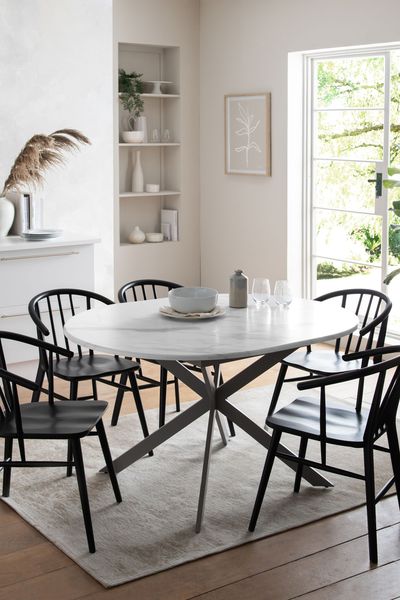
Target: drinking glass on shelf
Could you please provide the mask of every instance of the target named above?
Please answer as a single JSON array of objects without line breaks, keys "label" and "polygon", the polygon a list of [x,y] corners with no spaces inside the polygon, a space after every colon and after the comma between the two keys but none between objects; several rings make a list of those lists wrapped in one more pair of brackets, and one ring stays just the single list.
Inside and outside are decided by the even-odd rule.
[{"label": "drinking glass on shelf", "polygon": [[274,291],[274,299],[278,304],[283,306],[287,306],[291,303],[293,298],[289,283],[287,280],[277,280],[275,284]]},{"label": "drinking glass on shelf", "polygon": [[167,143],[169,143],[171,140],[171,134],[169,129],[164,129],[162,135],[162,142]]},{"label": "drinking glass on shelf", "polygon": [[254,278],[252,285],[252,297],[257,306],[261,306],[266,305],[269,299],[270,295],[270,284],[269,279],[265,278]]},{"label": "drinking glass on shelf", "polygon": [[160,133],[158,128],[154,128],[152,131],[152,136],[151,136],[153,144],[154,143],[159,143],[160,141]]}]

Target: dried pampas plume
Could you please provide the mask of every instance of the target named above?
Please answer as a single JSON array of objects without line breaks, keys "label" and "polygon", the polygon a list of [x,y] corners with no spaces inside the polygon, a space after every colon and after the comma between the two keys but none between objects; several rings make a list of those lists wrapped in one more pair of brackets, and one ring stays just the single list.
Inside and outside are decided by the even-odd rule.
[{"label": "dried pampas plume", "polygon": [[44,180],[44,173],[50,167],[60,165],[65,162],[64,152],[77,150],[80,144],[90,144],[89,139],[79,131],[72,129],[63,129],[54,132],[47,136],[42,134],[35,135],[30,138],[16,159],[8,177],[5,182],[3,189],[0,196],[4,196],[9,190],[16,190],[31,185],[35,187],[41,185]]}]

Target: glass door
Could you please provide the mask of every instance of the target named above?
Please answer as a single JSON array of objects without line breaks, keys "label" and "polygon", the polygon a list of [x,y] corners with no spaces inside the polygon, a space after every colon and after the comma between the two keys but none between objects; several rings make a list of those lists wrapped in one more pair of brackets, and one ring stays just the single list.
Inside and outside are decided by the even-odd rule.
[{"label": "glass door", "polygon": [[398,296],[390,328],[400,335],[400,277],[394,279],[387,290],[383,282],[389,272],[400,265],[400,210],[392,210],[392,201],[398,199],[395,192],[388,192],[382,185],[382,179],[386,178],[388,165],[400,163],[400,89],[399,84],[400,50],[348,55],[328,55],[312,58],[309,63],[310,97],[307,180],[308,185],[310,257],[308,261],[310,290],[312,297],[334,290],[353,287],[371,288],[387,291],[392,299]]}]

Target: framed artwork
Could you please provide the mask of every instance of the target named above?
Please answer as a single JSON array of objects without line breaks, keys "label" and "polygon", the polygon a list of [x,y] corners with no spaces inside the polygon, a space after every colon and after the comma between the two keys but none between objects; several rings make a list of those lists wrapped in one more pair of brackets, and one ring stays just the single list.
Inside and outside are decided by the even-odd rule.
[{"label": "framed artwork", "polygon": [[271,94],[267,93],[254,94],[225,95],[225,173],[230,174],[242,174],[271,176],[271,145],[270,116]]}]

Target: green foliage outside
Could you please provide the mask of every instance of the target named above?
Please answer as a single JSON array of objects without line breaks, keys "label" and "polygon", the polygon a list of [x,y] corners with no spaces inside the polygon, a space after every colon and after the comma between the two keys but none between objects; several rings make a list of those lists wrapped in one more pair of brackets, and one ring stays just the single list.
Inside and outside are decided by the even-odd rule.
[{"label": "green foliage outside", "polygon": [[[314,222],[316,234],[316,255],[337,257],[338,263],[322,259],[317,269],[317,279],[346,277],[369,272],[368,268],[345,262],[350,260],[365,263],[378,263],[381,258],[381,217],[374,215],[374,185],[367,180],[375,178],[375,161],[381,161],[383,157],[384,57],[339,58],[317,61],[315,71],[314,105],[317,109],[315,127],[313,175],[314,185]],[[389,176],[398,173],[393,167],[400,162],[400,51],[391,51],[390,161],[393,166],[389,171]],[[389,264],[395,266],[400,264],[400,219],[394,211],[389,216]],[[388,184],[390,202],[396,204],[400,199],[400,188],[392,184]]]}]

